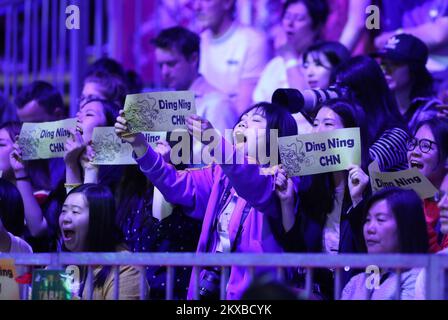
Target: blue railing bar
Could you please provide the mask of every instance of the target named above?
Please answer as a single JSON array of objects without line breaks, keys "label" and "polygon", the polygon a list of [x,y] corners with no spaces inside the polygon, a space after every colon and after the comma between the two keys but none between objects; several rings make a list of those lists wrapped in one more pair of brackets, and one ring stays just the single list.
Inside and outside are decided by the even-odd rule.
[{"label": "blue railing bar", "polygon": [[340,268],[336,268],[335,272],[334,289],[334,299],[336,300],[340,300],[341,298],[341,294],[342,290],[341,286],[342,282],[341,277],[342,273],[342,269]]},{"label": "blue railing bar", "polygon": [[313,269],[309,267],[307,267],[306,269],[306,273],[305,290],[305,294],[307,299],[309,299],[310,298],[312,293],[313,279]]},{"label": "blue railing bar", "polygon": [[114,277],[114,300],[119,300],[119,293],[120,287],[119,280],[120,274],[119,270],[120,268],[119,266],[115,266],[113,267]]},{"label": "blue railing bar", "polygon": [[31,30],[30,32],[31,26],[31,0],[26,0],[24,8],[24,34],[23,43],[24,51],[23,60],[24,58],[23,65],[24,69],[23,70],[23,85],[25,86],[29,83],[30,79],[30,63],[31,41]]},{"label": "blue railing bar", "polygon": [[16,97],[18,89],[18,80],[17,82],[18,74],[18,44],[19,40],[18,27],[18,8],[17,6],[13,8],[13,16],[12,14],[13,22],[13,46],[12,67],[12,73],[13,77],[12,84],[12,93],[13,97]]},{"label": "blue railing bar", "polygon": [[142,21],[142,15],[143,9],[142,0],[136,0],[135,3],[135,24],[134,22],[135,30],[135,38],[134,40],[136,44],[135,48],[135,71],[140,74],[141,74],[142,68],[141,60],[142,54],[142,35],[141,31]]},{"label": "blue railing bar", "polygon": [[[93,272],[93,268],[90,264],[88,267],[87,275],[87,279],[86,280],[88,289],[87,296],[87,300],[92,300],[93,298],[94,285]],[[84,293],[83,294],[84,296]]]},{"label": "blue railing bar", "polygon": [[95,55],[96,59],[100,58],[102,55],[103,33],[103,0],[95,0],[95,23]]},{"label": "blue railing bar", "polygon": [[279,281],[280,282],[284,280],[284,272],[282,267],[277,267],[277,275],[276,273],[277,281]]},{"label": "blue railing bar", "polygon": [[11,59],[12,43],[12,13],[13,7],[14,6],[10,5],[7,7],[6,14],[6,23],[5,50],[4,74],[5,81],[4,84],[4,94],[6,98],[8,98],[10,93],[10,68],[9,64],[8,64]]},{"label": "blue railing bar", "polygon": [[66,26],[65,22],[67,17],[65,12],[67,5],[67,0],[60,0],[60,8],[59,13],[60,17],[59,26],[60,31],[59,32],[59,64],[58,73],[60,78],[57,84],[57,86],[61,94],[64,96],[65,92],[64,81],[65,83],[65,72],[66,54],[65,49],[66,51]]},{"label": "blue railing bar", "polygon": [[227,282],[226,267],[221,267],[220,282],[220,300],[226,300],[226,286]]},{"label": "blue railing bar", "polygon": [[9,5],[13,6],[14,5],[19,5],[23,3],[23,0],[0,0],[0,7],[8,6]]},{"label": "blue railing bar", "polygon": [[395,255],[385,254],[381,255],[343,254],[338,255],[316,254],[243,254],[239,253],[223,254],[169,253],[129,253],[57,253],[15,254],[0,254],[2,256],[15,258],[18,264],[35,265],[48,263],[51,255],[58,255],[60,263],[64,265],[76,264],[81,265],[94,264],[115,265],[160,265],[183,266],[230,266],[234,265],[243,266],[278,267],[293,267],[297,266],[327,268],[342,268],[348,265],[352,268],[364,268],[371,264],[379,265],[384,268],[402,268],[427,267],[430,259],[439,259],[443,262],[442,266],[448,266],[448,256],[420,255]]},{"label": "blue railing bar", "polygon": [[145,300],[147,292],[146,291],[146,281],[147,283],[146,276],[146,269],[144,266],[140,266],[139,268],[140,274],[140,289],[139,287],[140,295],[140,300]]},{"label": "blue railing bar", "polygon": [[396,287],[395,296],[395,300],[401,300],[401,277],[402,273],[401,269],[397,268],[395,271],[397,276],[396,279]]},{"label": "blue railing bar", "polygon": [[43,77],[47,75],[48,62],[47,64],[48,54],[48,50],[49,16],[49,0],[42,0],[42,5],[41,28],[42,39],[41,56],[41,78],[45,78]]},{"label": "blue railing bar", "polygon": [[38,19],[39,3],[35,1],[33,2],[32,3],[31,22],[32,40],[32,79],[33,81],[37,80],[38,76],[38,64],[39,58],[38,60],[39,54],[39,21]]},{"label": "blue railing bar", "polygon": [[174,268],[170,266],[167,266],[166,269],[166,299],[169,300],[173,300],[173,292],[174,274]]},{"label": "blue railing bar", "polygon": [[57,54],[58,50],[58,29],[57,25],[58,17],[58,0],[52,0],[51,5],[51,27],[52,31],[51,36],[51,40],[52,44],[51,49],[51,60],[52,78],[52,82],[54,86],[58,83],[58,58]]},{"label": "blue railing bar", "polygon": [[199,300],[199,281],[200,269],[197,267],[193,267],[192,270],[192,274],[194,278],[193,289],[193,296],[195,300]]}]

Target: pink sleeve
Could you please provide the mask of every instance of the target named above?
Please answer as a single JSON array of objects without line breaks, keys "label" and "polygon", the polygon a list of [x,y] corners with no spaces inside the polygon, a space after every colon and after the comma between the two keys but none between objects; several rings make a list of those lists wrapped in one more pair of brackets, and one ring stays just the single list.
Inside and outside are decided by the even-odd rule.
[{"label": "pink sleeve", "polygon": [[156,153],[152,148],[149,148],[145,155],[136,160],[141,170],[145,175],[162,194],[168,202],[185,207],[185,213],[192,217],[200,219],[204,217],[213,181],[213,172],[212,168],[207,168],[195,170],[190,170],[180,171],[176,170],[174,166],[165,162],[160,154]]}]

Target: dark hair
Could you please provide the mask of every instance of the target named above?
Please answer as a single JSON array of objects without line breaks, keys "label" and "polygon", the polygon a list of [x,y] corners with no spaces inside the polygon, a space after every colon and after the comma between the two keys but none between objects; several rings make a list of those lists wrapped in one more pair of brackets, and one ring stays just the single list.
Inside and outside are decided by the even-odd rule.
[{"label": "dark hair", "polygon": [[17,121],[18,119],[16,108],[16,107],[11,104],[8,99],[1,94],[0,95],[0,123],[3,123],[9,121]]},{"label": "dark hair", "polygon": [[22,89],[15,99],[15,103],[19,109],[23,108],[26,104],[34,100],[45,110],[47,114],[52,114],[58,107],[66,113],[66,109],[64,105],[63,99],[60,93],[54,86],[47,82],[41,81],[35,81],[30,84]]},{"label": "dark hair", "polygon": [[84,84],[89,83],[97,83],[100,87],[99,89],[101,93],[105,100],[108,100],[113,102],[119,106],[123,106],[125,101],[126,96],[128,92],[128,89],[126,84],[125,79],[113,74],[108,73],[103,70],[96,70],[87,76],[84,81]]},{"label": "dark hair", "polygon": [[117,116],[118,116],[120,107],[116,103],[112,101],[99,98],[91,98],[86,101],[81,107],[80,105],[80,109],[86,105],[87,104],[93,102],[97,102],[101,103],[106,120],[106,126],[113,126],[115,123]]},{"label": "dark hair", "polygon": [[[89,220],[85,252],[115,252],[119,243],[122,238],[120,235],[120,231],[115,224],[115,205],[114,198],[110,190],[106,186],[95,184],[84,184],[70,191],[67,197],[76,193],[82,193],[86,200],[89,210]],[[106,266],[101,268],[94,280],[94,286],[99,288],[103,286],[111,270],[110,266]]]},{"label": "dark hair", "polygon": [[401,114],[399,113],[397,103],[393,94],[389,88],[381,68],[375,60],[367,56],[358,56],[350,59],[338,67],[333,78],[337,87],[347,88],[351,95],[352,100],[359,104],[364,110],[368,119],[372,120],[369,124],[369,135],[375,141],[385,130],[396,127],[400,128],[407,131],[407,127]]},{"label": "dark hair", "polygon": [[416,98],[426,97],[430,97],[434,96],[434,90],[433,85],[434,81],[432,76],[427,69],[426,66],[413,63],[409,63],[408,65],[410,77],[411,77],[412,84],[410,94],[411,101]]},{"label": "dark hair", "polygon": [[199,56],[200,46],[200,40],[199,36],[195,33],[185,28],[178,26],[170,28],[164,29],[151,41],[156,47],[165,50],[173,50],[183,55],[186,59],[190,59],[194,53]]},{"label": "dark hair", "polygon": [[321,105],[319,109],[325,107],[330,109],[333,111],[341,118],[344,128],[360,128],[361,145],[362,155],[362,167],[366,170],[369,163],[368,145],[372,139],[368,136],[367,125],[367,121],[366,116],[364,110],[360,106],[353,102],[347,99],[343,98],[339,98],[337,99],[332,99],[324,101]]},{"label": "dark hair", "polygon": [[312,45],[304,52],[303,57],[303,64],[306,64],[306,60],[308,59],[308,55],[314,61],[323,66],[319,54],[323,54],[327,58],[331,65],[332,73],[333,74],[336,67],[350,59],[350,53],[348,49],[342,44],[338,42],[332,41],[322,41]]},{"label": "dark hair", "polygon": [[389,187],[381,190],[371,196],[367,201],[364,208],[364,222],[371,207],[377,202],[385,199],[395,218],[397,227],[400,253],[428,253],[429,247],[427,228],[422,201],[415,191],[411,190],[406,190],[394,187]]},{"label": "dark hair", "polygon": [[[278,129],[278,137],[289,136],[296,135],[298,131],[296,122],[289,111],[285,108],[276,104],[266,102],[262,102],[254,105],[242,114],[237,121],[235,125],[239,123],[244,115],[252,110],[256,109],[261,110],[263,115],[266,119],[266,143],[268,147],[270,144],[270,129]],[[267,156],[269,156],[270,147],[265,148],[267,152]]]},{"label": "dark hair", "polygon": [[120,239],[117,235],[117,230],[115,226],[115,205],[114,198],[110,190],[106,186],[95,184],[84,184],[70,191],[67,196],[77,193],[81,193],[84,195],[89,208],[89,224],[88,228],[85,252],[115,252]]},{"label": "dark hair", "polygon": [[122,65],[117,61],[113,59],[106,57],[104,57],[97,60],[90,66],[89,66],[88,70],[86,74],[86,77],[88,77],[97,73],[97,72],[104,73],[105,73],[116,76],[122,79],[123,80],[125,80],[126,76],[125,71]]},{"label": "dark hair", "polygon": [[139,74],[133,70],[128,70],[130,71],[126,71],[126,81],[128,89],[129,94],[133,94],[140,93],[143,91],[143,80]]},{"label": "dark hair", "polygon": [[22,198],[20,193],[15,185],[8,181],[0,177],[0,219],[2,223],[6,230],[10,232],[16,236],[22,236],[24,231],[24,206]]},{"label": "dark hair", "polygon": [[329,13],[329,8],[327,0],[287,0],[283,6],[283,11],[282,17],[284,16],[289,6],[296,3],[303,3],[307,10],[310,17],[312,21],[312,27],[315,29],[321,27],[326,23]]},{"label": "dark hair", "polygon": [[[315,220],[324,224],[327,214],[333,210],[335,197],[335,187],[331,172],[301,177],[299,184],[299,189],[300,207]],[[344,128],[350,128],[359,127],[361,138],[361,167],[365,172],[369,163],[369,157],[367,145],[369,140],[368,133],[366,129],[366,119],[365,114],[362,108],[349,100],[341,98],[324,101],[319,108],[327,107],[332,110],[341,118]],[[350,200],[348,189],[344,194],[344,203]]]},{"label": "dark hair", "polygon": [[429,127],[434,137],[439,153],[439,162],[445,162],[448,156],[448,120],[441,118],[433,118],[431,119],[425,120],[418,123],[417,124],[413,133],[415,135],[418,130],[422,127],[426,125]]},{"label": "dark hair", "polygon": [[[30,176],[30,180],[34,188],[40,190],[51,190],[51,181],[50,177],[49,164],[48,160],[44,159],[29,161],[26,162],[26,170],[29,176]],[[14,143],[15,137],[19,135],[21,130],[22,124],[19,122],[11,121],[1,124],[0,125],[0,130],[4,129],[7,131],[10,138]]]}]

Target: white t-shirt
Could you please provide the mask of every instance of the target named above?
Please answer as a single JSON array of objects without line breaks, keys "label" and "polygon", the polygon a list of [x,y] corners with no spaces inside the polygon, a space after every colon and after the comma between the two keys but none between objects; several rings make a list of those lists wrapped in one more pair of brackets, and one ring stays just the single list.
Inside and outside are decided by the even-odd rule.
[{"label": "white t-shirt", "polygon": [[334,206],[333,210],[327,217],[323,232],[323,237],[322,241],[323,251],[324,252],[332,254],[337,254],[339,250],[340,236],[340,228],[341,214],[344,195],[344,191],[343,189],[340,191],[336,190]]},{"label": "white t-shirt", "polygon": [[290,88],[287,75],[286,62],[282,56],[277,56],[271,60],[263,71],[257,84],[253,94],[253,101],[256,103],[265,101],[270,103],[273,94],[276,89],[281,88]]},{"label": "white t-shirt", "polygon": [[223,35],[214,39],[210,30],[204,31],[201,36],[200,73],[206,78],[208,82],[229,96],[233,103],[238,95],[240,81],[244,79],[258,79],[263,69],[267,62],[268,55],[267,44],[265,36],[253,28],[247,26],[243,26],[235,22]]}]

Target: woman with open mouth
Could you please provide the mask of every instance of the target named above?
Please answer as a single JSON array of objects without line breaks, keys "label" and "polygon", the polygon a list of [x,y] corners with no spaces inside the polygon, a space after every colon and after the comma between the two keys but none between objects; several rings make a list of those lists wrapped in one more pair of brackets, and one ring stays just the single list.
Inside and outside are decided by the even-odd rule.
[{"label": "woman with open mouth", "polygon": [[[68,195],[63,205],[59,220],[63,251],[78,252],[120,252],[127,251],[126,247],[121,244],[121,238],[115,226],[115,205],[113,195],[107,187],[94,184],[85,184],[72,190]],[[114,298],[114,277],[110,266],[98,266],[93,269],[93,300],[109,300]],[[139,284],[140,280],[140,272],[132,266],[119,266],[119,300],[136,300],[140,298]],[[73,292],[75,296],[86,299],[89,291],[89,285],[86,281],[88,268],[82,267],[81,272],[79,292]]]},{"label": "woman with open mouth", "polygon": [[[446,164],[448,156],[448,120],[434,118],[429,120],[423,121],[417,124],[413,137],[407,143],[409,167],[416,168],[438,189],[440,189],[442,182],[448,171]],[[448,247],[448,236],[440,234],[439,227],[440,212],[435,199],[424,199],[424,206],[425,216],[428,228],[430,252],[434,253]]]},{"label": "woman with open mouth", "polygon": [[[233,131],[235,144],[228,142],[217,133],[213,134],[215,147],[211,147],[212,143],[201,140],[205,145],[211,158],[217,159],[217,150],[225,150],[226,159],[201,169],[178,171],[150,147],[141,133],[130,134],[122,110],[115,125],[116,134],[132,145],[140,169],[170,203],[181,205],[185,213],[192,217],[203,221],[197,253],[230,253],[235,252],[246,253],[283,252],[279,239],[281,224],[279,202],[275,192],[275,182],[272,175],[266,175],[260,172],[262,159],[257,158],[250,160],[249,156],[256,147],[270,150],[270,130],[277,129],[279,137],[297,134],[297,125],[290,113],[282,107],[267,103],[260,103],[255,105],[241,116]],[[191,277],[188,298],[194,298],[196,292],[203,299],[215,300],[220,298],[220,268],[203,268],[199,275],[199,293],[195,291],[195,275]],[[249,267],[231,267],[226,289],[227,300],[240,299],[251,280]],[[188,131],[197,138],[201,138],[203,134],[214,130],[209,122],[196,116],[190,116],[187,121]],[[267,268],[255,268],[256,275]],[[238,155],[242,155],[243,161],[239,162]],[[273,269],[268,270],[275,273]]]}]

